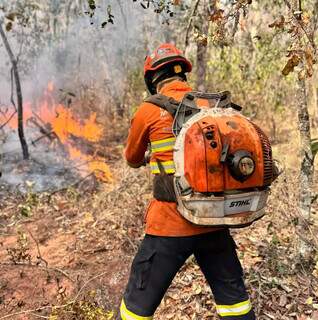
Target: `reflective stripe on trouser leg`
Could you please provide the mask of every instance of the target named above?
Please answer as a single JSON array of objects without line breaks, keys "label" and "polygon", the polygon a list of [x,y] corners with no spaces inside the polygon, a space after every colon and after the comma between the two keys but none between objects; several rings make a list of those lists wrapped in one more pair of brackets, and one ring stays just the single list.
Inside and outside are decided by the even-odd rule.
[{"label": "reflective stripe on trouser leg", "polygon": [[[165,162],[160,162],[165,172],[166,173],[168,174],[175,173],[175,168],[174,161],[163,161]],[[150,162],[151,171],[153,174],[157,174],[160,173],[160,169],[157,162]]]},{"label": "reflective stripe on trouser leg", "polygon": [[163,152],[173,150],[173,149],[176,139],[175,137],[171,137],[166,139],[154,141],[151,142],[151,151],[152,153]]},{"label": "reflective stripe on trouser leg", "polygon": [[252,307],[250,300],[249,299],[242,302],[230,305],[216,305],[216,309],[218,314],[222,317],[226,317],[231,316],[231,317],[236,316],[240,316],[248,314],[251,311]]},{"label": "reflective stripe on trouser leg", "polygon": [[219,317],[226,320],[255,320],[255,316],[246,289],[243,279],[243,271],[239,260],[237,256],[235,243],[228,230],[224,230],[221,232],[216,231],[210,234],[202,235],[200,245],[194,252],[195,257],[207,280],[212,290],[216,302],[216,306]]},{"label": "reflective stripe on trouser leg", "polygon": [[124,300],[122,300],[120,308],[120,314],[122,319],[125,320],[152,320],[153,318],[153,316],[150,316],[146,317],[137,315],[134,313],[128,310],[125,304]]}]

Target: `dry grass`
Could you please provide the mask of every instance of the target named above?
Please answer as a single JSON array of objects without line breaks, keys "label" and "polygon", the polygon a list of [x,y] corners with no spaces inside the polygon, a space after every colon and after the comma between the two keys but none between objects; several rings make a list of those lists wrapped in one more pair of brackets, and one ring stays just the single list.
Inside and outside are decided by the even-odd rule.
[{"label": "dry grass", "polygon": [[[45,304],[60,305],[64,308],[56,308],[54,312],[58,319],[74,319],[74,314],[78,314],[76,319],[103,319],[112,315],[108,312],[116,309],[127,280],[130,264],[142,236],[144,210],[151,193],[150,177],[146,169],[136,170],[127,168],[123,162],[119,162],[113,169],[115,182],[111,185],[102,185],[98,191],[88,194],[83,194],[78,190],[70,190],[52,195],[41,195],[33,208],[30,218],[21,217],[16,200],[21,204],[26,199],[9,199],[4,214],[7,227],[1,229],[2,250],[1,254],[2,268],[9,275],[5,288],[1,287],[0,294],[4,299],[0,307],[2,315],[22,310],[42,308]],[[310,263],[297,264],[297,241],[296,226],[299,216],[296,208],[297,198],[297,178],[295,171],[287,170],[274,185],[269,204],[267,216],[249,228],[236,230],[233,233],[239,248],[239,254],[245,270],[247,284],[259,319],[313,319],[317,316],[318,290],[315,266],[315,256]],[[216,319],[210,290],[194,260],[190,259],[178,274],[158,310],[155,319]],[[6,249],[13,248],[16,243],[18,230],[28,237],[28,253],[31,257],[32,271],[41,281],[34,285],[46,291],[45,299],[39,297],[33,286],[29,286],[25,283],[31,278],[29,262],[21,261],[22,265],[13,264]],[[46,316],[53,311],[46,307],[42,312],[33,311],[27,319],[36,319],[36,315]],[[36,244],[30,237],[27,230],[37,239],[42,258],[47,262],[47,269],[39,258]],[[10,305],[8,296],[19,295],[19,304]],[[310,228],[313,235],[317,233],[318,219],[314,219]],[[23,271],[22,278],[13,278]],[[24,294],[18,284],[23,282]],[[61,270],[71,281],[56,270]],[[60,279],[58,285],[53,285],[56,279]],[[318,212],[316,204],[313,212]],[[47,283],[48,273],[51,278]]]},{"label": "dry grass", "polygon": [[[116,155],[110,162],[114,181],[110,184],[99,185],[97,190],[90,190],[87,180],[75,187],[52,194],[17,196],[8,195],[2,200],[0,222],[0,271],[7,276],[0,278],[0,319],[26,319],[48,318],[51,313],[51,319],[112,319],[112,311],[116,311],[126,284],[131,262],[143,235],[143,216],[147,203],[151,197],[151,177],[146,167],[138,170],[129,169],[121,158],[122,146],[115,141],[118,137],[110,143]],[[268,215],[248,228],[232,231],[238,246],[238,252],[245,271],[246,281],[255,309],[259,319],[318,319],[318,259],[314,250],[311,261],[298,261],[297,245],[299,236],[305,237],[317,249],[318,213],[318,204],[314,203],[312,220],[306,233],[298,233],[297,226],[300,218],[297,208],[299,157],[297,153],[298,145],[298,133],[292,120],[277,130],[278,140],[273,144],[274,154],[286,167],[285,171],[273,186],[268,208]],[[175,278],[155,316],[157,320],[169,319],[186,320],[216,319],[212,296],[205,280],[194,260],[190,258]],[[314,189],[318,191],[318,180],[316,176]],[[25,207],[30,208],[27,215],[22,215]],[[122,129],[118,120],[114,126]],[[312,136],[318,136],[315,128]]]}]

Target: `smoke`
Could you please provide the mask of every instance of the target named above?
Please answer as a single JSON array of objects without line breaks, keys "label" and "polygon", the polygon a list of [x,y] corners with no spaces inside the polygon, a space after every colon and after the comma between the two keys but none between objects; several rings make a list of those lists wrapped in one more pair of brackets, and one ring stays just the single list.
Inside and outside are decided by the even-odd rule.
[{"label": "smoke", "polygon": [[[22,161],[22,156],[20,150],[20,142],[19,142],[17,133],[15,130],[8,133],[6,137],[6,141],[3,147],[4,153],[1,160],[1,167],[2,175],[0,181],[0,197],[2,188],[8,189],[13,192],[18,192],[25,193],[30,189],[27,184],[32,184],[32,192],[51,191],[66,187],[78,181],[78,172],[74,169],[74,164],[66,159],[61,150],[57,149],[51,149],[48,144],[40,143],[36,145],[29,144],[29,149],[33,157],[27,162]],[[30,139],[38,136],[38,132],[28,128],[27,133]]]},{"label": "smoke", "polygon": [[[85,13],[82,7],[76,7],[77,1],[73,2],[72,6],[67,8],[63,1],[43,1],[37,14],[36,24],[24,28],[23,32],[17,27],[7,34],[14,53],[20,52],[19,65],[24,101],[31,103],[32,107],[36,113],[36,102],[43,94],[49,82],[53,82],[56,88],[76,94],[76,99],[80,99],[82,93],[91,89],[101,96],[100,100],[108,100],[99,108],[100,112],[107,112],[106,108],[114,108],[114,104],[121,104],[129,85],[128,80],[131,73],[135,72],[141,74],[145,55],[160,43],[167,40],[167,26],[163,25],[159,16],[150,9],[145,10],[139,4],[132,1],[117,1],[102,1],[91,18]],[[25,127],[26,135],[33,163],[19,172],[16,168],[21,158],[21,153],[16,131],[11,131],[5,128],[5,141],[2,146],[2,174],[1,183],[7,183],[24,191],[25,180],[36,181],[35,190],[39,191],[61,186],[72,176],[71,163],[56,161],[60,158],[59,151],[46,147],[45,140],[35,146],[29,143],[36,137],[35,128]],[[1,111],[12,108],[10,101],[11,92],[10,73],[10,64],[6,50],[1,43],[0,50],[0,105]],[[111,5],[114,24],[108,22],[105,27],[101,28],[102,23],[107,20],[107,6]],[[92,108],[88,104],[87,109]]]},{"label": "smoke", "polygon": [[[137,68],[142,72],[143,63],[145,54],[161,42],[166,40],[166,27],[162,23],[160,16],[150,9],[144,10],[138,2],[128,1],[101,1],[92,18],[87,15],[84,7],[75,7],[67,8],[63,1],[49,1],[46,5],[44,0],[38,12],[37,24],[36,28],[30,21],[31,26],[24,29],[24,35],[17,28],[7,35],[15,53],[19,52],[21,42],[25,41],[22,46],[20,69],[23,76],[23,91],[26,100],[41,93],[46,86],[48,81],[54,80],[56,84],[62,88],[68,86],[75,88],[80,85],[88,85],[93,82],[111,81],[111,85],[118,88],[118,95],[122,94],[122,84],[126,78],[128,73]],[[5,49],[1,45],[0,50],[0,85],[1,99],[8,101],[10,90],[8,79],[10,67],[8,58]],[[111,5],[114,25],[109,22],[101,29],[102,22],[107,21],[107,7]],[[36,32],[33,36],[28,33]],[[43,31],[35,32],[34,29]],[[42,12],[47,10],[51,12]]]}]

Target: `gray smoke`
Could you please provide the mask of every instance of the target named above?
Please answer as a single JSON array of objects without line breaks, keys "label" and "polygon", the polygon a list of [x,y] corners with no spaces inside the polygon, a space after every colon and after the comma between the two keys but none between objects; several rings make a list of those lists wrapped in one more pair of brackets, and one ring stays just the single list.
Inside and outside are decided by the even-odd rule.
[{"label": "gray smoke", "polygon": [[[20,149],[20,144],[16,130],[13,130],[7,133],[5,142],[3,145],[4,152],[2,156],[1,167],[2,175],[0,179],[0,195],[1,193],[1,188],[8,189],[14,192],[20,192],[24,193],[29,190],[28,183],[34,184],[31,190],[35,192],[44,191],[50,191],[62,188],[77,181],[79,173],[75,168],[73,163],[67,159],[60,148],[51,148],[48,143],[40,142],[35,145],[29,143],[29,150],[33,157],[28,161],[23,161]],[[29,139],[35,139],[40,134],[35,130],[28,127],[27,132]]]},{"label": "gray smoke", "polygon": [[[70,13],[66,20],[64,1],[54,0],[41,3],[42,11],[38,13],[37,24],[37,30],[43,27],[44,33],[39,32],[32,36],[30,27],[25,28],[24,33],[28,35],[24,39],[18,28],[8,33],[8,38],[15,54],[21,50],[20,63],[20,72],[22,83],[24,101],[29,101],[36,113],[36,102],[42,95],[49,81],[53,81],[56,87],[64,92],[71,92],[75,94],[77,99],[81,99],[81,95],[93,88],[97,94],[102,95],[100,100],[108,100],[98,108],[101,113],[105,112],[116,103],[121,103],[127,87],[127,78],[130,73],[135,72],[141,73],[145,54],[167,39],[167,29],[161,22],[160,17],[151,10],[144,10],[139,4],[132,1],[101,1],[93,17],[89,18],[86,14],[78,14]],[[17,133],[7,127],[1,133],[6,137],[1,149],[2,157],[2,176],[0,180],[0,185],[6,184],[22,192],[26,190],[26,181],[35,182],[34,190],[39,191],[58,188],[75,181],[78,173],[73,169],[74,163],[68,160],[58,148],[52,148],[49,144],[47,139],[43,139],[34,146],[30,143],[40,135],[35,128],[26,126],[25,133],[30,148],[31,160],[28,164],[23,163]],[[11,90],[10,77],[10,64],[7,54],[1,42],[0,51],[0,107],[2,111],[6,108],[12,108],[10,101]],[[114,24],[109,23],[102,29],[101,24],[107,20],[107,4],[111,4],[114,17]],[[4,4],[11,2],[3,0]],[[90,111],[88,105],[87,115]]]},{"label": "gray smoke", "polygon": [[[65,22],[65,9],[63,5],[64,1],[48,1],[48,9],[53,11],[45,16],[39,13],[39,23],[44,30],[49,29],[41,33],[37,33],[39,40],[30,39],[30,43],[23,43],[20,68],[22,75],[24,96],[27,101],[40,95],[52,79],[59,88],[68,88],[75,91],[82,86],[90,86],[99,82],[102,87],[108,80],[115,89],[119,99],[122,95],[123,86],[128,73],[137,70],[142,71],[144,58],[147,51],[151,51],[160,43],[166,40],[167,34],[165,25],[163,25],[159,15],[155,13],[150,9],[145,10],[139,4],[132,1],[99,1],[100,6],[92,18],[83,13],[84,9],[78,14],[69,17],[69,23]],[[0,47],[0,84],[1,102],[9,103],[10,91],[9,76],[10,72],[9,60],[3,47]],[[13,37],[14,33],[8,33],[10,42],[15,52],[20,51],[20,43],[23,36]],[[101,25],[107,18],[106,8],[111,5],[114,20],[114,24],[109,23],[102,29]],[[43,5],[42,9],[47,8]]]}]

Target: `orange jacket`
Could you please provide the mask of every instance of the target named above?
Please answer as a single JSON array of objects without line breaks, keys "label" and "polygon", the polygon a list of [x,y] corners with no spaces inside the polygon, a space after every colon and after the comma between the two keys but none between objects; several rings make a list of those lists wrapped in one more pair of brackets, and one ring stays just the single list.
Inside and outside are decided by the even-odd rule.
[{"label": "orange jacket", "polygon": [[[165,168],[167,173],[174,173],[173,169],[171,165],[173,161],[173,152],[171,144],[173,144],[174,137],[172,133],[172,127],[173,117],[166,111],[150,103],[142,103],[135,114],[132,120],[126,147],[125,152],[125,156],[128,163],[134,167],[138,167],[142,162],[149,143],[151,143],[152,149],[152,153],[150,162],[153,173],[158,173],[158,168],[156,168],[156,160],[160,160],[161,163],[166,164]],[[213,231],[220,228],[211,228],[196,226],[184,219],[178,211],[176,203],[159,201],[154,198],[149,204],[145,215],[146,225],[145,233],[160,236],[188,236]],[[186,92],[192,91],[191,87],[185,82],[175,80],[164,85],[160,91],[161,94],[171,97],[179,101],[182,99]]]}]

